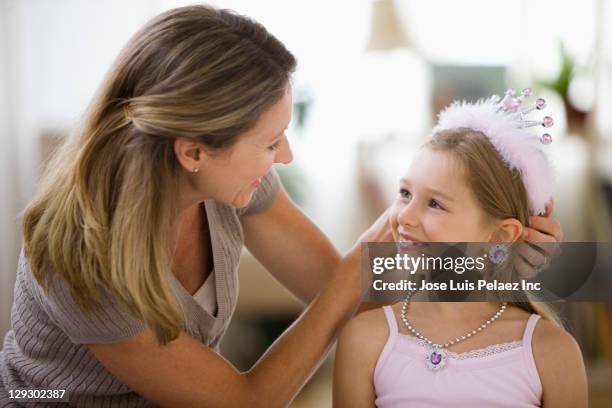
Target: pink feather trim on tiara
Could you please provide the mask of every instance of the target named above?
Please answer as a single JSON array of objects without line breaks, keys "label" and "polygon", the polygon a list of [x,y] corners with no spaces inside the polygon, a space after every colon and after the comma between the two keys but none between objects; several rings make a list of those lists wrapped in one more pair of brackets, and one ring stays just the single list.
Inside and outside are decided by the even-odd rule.
[{"label": "pink feather trim on tiara", "polygon": [[440,113],[437,126],[433,129],[434,133],[445,130],[460,128],[469,128],[484,133],[509,167],[519,172],[527,192],[531,215],[544,214],[547,202],[551,199],[554,188],[553,172],[550,164],[542,149],[542,144],[548,144],[553,140],[547,132],[539,138],[527,130],[527,127],[538,125],[548,127],[552,126],[552,120],[549,116],[540,121],[524,121],[524,115],[536,109],[540,110],[545,106],[545,102],[539,98],[534,106],[518,111],[523,98],[531,94],[531,89],[525,89],[519,98],[512,98],[513,90],[506,91],[506,97],[500,102],[499,97],[495,96],[474,103],[460,102],[454,102]]}]

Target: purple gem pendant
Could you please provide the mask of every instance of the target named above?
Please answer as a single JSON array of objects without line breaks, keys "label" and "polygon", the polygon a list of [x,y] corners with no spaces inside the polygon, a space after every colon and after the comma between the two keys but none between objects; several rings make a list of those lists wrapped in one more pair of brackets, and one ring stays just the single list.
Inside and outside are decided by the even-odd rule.
[{"label": "purple gem pendant", "polygon": [[431,370],[436,371],[441,369],[446,365],[447,354],[445,349],[434,346],[427,351],[426,357],[426,361],[427,367]]}]

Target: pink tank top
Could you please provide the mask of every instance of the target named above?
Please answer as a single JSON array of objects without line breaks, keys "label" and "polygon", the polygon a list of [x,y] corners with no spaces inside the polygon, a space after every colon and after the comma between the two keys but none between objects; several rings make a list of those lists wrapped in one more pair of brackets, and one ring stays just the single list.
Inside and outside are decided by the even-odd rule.
[{"label": "pink tank top", "polygon": [[529,317],[522,340],[490,346],[477,350],[461,353],[449,352],[445,367],[437,371],[430,370],[426,365],[425,358],[427,349],[424,341],[399,332],[395,316],[390,306],[383,307],[389,327],[390,335],[378,359],[374,373],[374,384],[377,398],[375,402],[377,407],[388,408],[411,406],[415,408],[436,407],[514,407],[541,407],[542,387],[533,356],[531,345],[532,334],[540,316],[534,313]]}]

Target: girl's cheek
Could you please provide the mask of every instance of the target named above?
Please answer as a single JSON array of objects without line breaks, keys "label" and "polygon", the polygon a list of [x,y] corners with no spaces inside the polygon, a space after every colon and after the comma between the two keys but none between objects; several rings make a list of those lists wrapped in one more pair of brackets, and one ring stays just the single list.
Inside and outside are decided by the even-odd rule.
[{"label": "girl's cheek", "polygon": [[435,242],[440,240],[444,241],[443,237],[449,236],[449,225],[443,221],[443,217],[439,214],[427,214],[421,218],[420,226],[425,236]]}]

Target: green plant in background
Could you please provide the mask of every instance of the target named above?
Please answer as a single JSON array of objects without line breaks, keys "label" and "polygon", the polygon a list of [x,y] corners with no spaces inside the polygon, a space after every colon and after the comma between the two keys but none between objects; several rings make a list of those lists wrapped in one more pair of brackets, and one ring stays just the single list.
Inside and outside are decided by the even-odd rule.
[{"label": "green plant in background", "polygon": [[575,85],[574,81],[581,77],[592,77],[591,69],[587,67],[578,67],[575,57],[571,55],[564,43],[559,40],[559,50],[561,58],[561,67],[555,79],[549,81],[537,80],[537,85],[551,90],[555,92],[562,98],[566,112],[568,133],[579,135],[587,138],[589,133],[586,125],[588,112],[593,108],[586,108],[582,107],[578,108],[574,105],[575,102],[570,94],[570,88]]},{"label": "green plant in background", "polygon": [[[281,165],[275,167],[282,183],[286,191],[293,201],[300,205],[304,205],[306,180],[302,170],[295,161],[288,165]],[[293,118],[295,131],[295,136],[303,138],[304,130],[306,126],[308,117],[313,100],[306,88],[302,87],[297,87],[294,91]]]},{"label": "green plant in background", "polygon": [[310,94],[307,89],[302,87],[295,90],[293,107],[294,119],[296,128],[300,130],[300,133],[304,129],[313,100]]},{"label": "green plant in background", "polygon": [[287,165],[279,165],[275,167],[281,182],[291,199],[300,206],[304,204],[305,195],[304,188],[306,181],[301,169],[294,163]]},{"label": "green plant in background", "polygon": [[563,42],[559,40],[558,44],[561,58],[561,68],[554,80],[546,81],[541,80],[536,83],[545,88],[553,90],[560,95],[566,104],[568,103],[568,91],[575,69],[576,64],[573,56],[569,52]]}]

